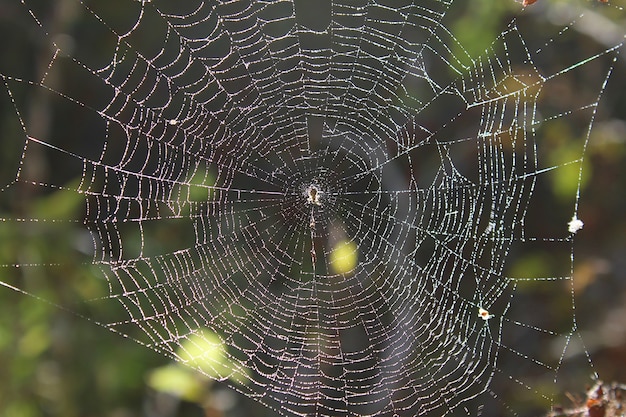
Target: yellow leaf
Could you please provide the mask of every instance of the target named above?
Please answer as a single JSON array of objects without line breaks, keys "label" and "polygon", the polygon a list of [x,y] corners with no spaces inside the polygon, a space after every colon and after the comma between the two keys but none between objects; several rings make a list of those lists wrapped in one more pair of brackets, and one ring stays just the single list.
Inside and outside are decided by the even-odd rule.
[{"label": "yellow leaf", "polygon": [[339,241],[334,247],[330,255],[330,266],[334,273],[340,274],[347,273],[354,269],[356,267],[358,260],[358,253],[357,246],[354,242],[348,241]]}]

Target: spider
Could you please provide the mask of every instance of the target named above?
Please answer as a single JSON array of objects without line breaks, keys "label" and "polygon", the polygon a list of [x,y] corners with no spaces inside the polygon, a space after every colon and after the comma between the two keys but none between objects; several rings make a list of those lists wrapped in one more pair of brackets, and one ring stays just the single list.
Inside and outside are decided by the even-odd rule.
[{"label": "spider", "polygon": [[312,185],[307,188],[306,192],[307,198],[307,203],[316,205],[321,206],[320,197],[322,193],[322,192],[318,190],[317,186],[313,185]]}]

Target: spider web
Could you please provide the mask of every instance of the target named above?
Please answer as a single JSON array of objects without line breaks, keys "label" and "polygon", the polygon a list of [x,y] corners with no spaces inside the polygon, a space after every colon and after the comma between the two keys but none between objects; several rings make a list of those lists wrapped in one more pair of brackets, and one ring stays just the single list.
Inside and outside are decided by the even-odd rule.
[{"label": "spider web", "polygon": [[[19,154],[1,193],[23,199],[26,189],[46,193],[61,190],[85,197],[85,212],[73,219],[4,215],[4,223],[28,223],[36,233],[49,233],[51,223],[80,222],[91,234],[90,261],[101,273],[83,278],[105,286],[104,294],[84,300],[94,321],[191,366],[287,416],[381,415],[386,416],[524,414],[526,404],[550,406],[555,385],[567,377],[593,374],[593,366],[578,334],[573,301],[573,242],[585,149],[597,108],[623,39],[621,33],[603,45],[593,44],[572,62],[552,58],[568,46],[587,15],[575,16],[538,44],[531,44],[522,19],[512,21],[481,56],[471,56],[448,27],[459,4],[448,1],[259,1],[255,2],[161,1],[63,1],[78,18],[66,27],[48,27],[49,4],[26,1],[12,4],[44,48],[40,74],[16,73],[8,63],[0,66],[5,105],[14,109]],[[3,285],[30,293],[18,271],[60,266],[25,256],[17,262],[3,262]],[[517,271],[509,260],[539,251],[551,254],[550,270]],[[32,95],[51,104],[53,129],[46,135],[26,104]],[[546,191],[561,173],[573,173],[578,187],[562,202]],[[573,131],[569,154],[554,160],[552,131],[565,124]],[[588,88],[573,100],[559,95],[563,84],[585,82]],[[43,179],[32,169],[44,159],[52,175]],[[551,308],[566,305],[569,317],[554,317]],[[535,219],[550,215],[551,227]]]}]

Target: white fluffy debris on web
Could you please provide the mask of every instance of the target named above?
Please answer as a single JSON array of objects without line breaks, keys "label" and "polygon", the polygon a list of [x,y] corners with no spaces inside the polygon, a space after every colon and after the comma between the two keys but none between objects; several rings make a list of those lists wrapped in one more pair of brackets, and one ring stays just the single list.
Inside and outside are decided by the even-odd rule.
[{"label": "white fluffy debris on web", "polygon": [[575,233],[582,229],[584,225],[584,224],[574,213],[574,215],[571,220],[568,224],[568,231],[571,233]]},{"label": "white fluffy debris on web", "polygon": [[485,321],[486,321],[496,316],[493,316],[495,315],[489,313],[489,311],[479,307],[478,312],[478,316],[484,320]]}]

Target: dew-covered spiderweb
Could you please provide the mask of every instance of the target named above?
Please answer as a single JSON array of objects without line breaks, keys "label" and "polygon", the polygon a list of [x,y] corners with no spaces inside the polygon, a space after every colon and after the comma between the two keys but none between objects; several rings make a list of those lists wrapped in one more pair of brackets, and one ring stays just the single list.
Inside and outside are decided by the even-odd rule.
[{"label": "dew-covered spiderweb", "polygon": [[[55,228],[67,223],[78,224],[85,232],[81,240],[91,273],[84,276],[83,293],[71,294],[61,303],[109,329],[224,382],[284,416],[524,415],[531,406],[549,408],[561,382],[587,383],[596,371],[577,329],[572,279],[573,239],[584,223],[577,216],[586,147],[606,83],[615,65],[624,34],[602,12],[620,10],[617,5],[599,5],[582,16],[571,3],[547,26],[545,15],[521,11],[478,53],[470,52],[451,26],[472,3],[439,0],[269,1],[42,1],[4,1],[34,52],[32,70],[25,74],[9,61],[0,64],[3,108],[11,107],[13,116],[4,122],[2,146],[16,155],[2,170],[1,193],[14,204],[36,194],[68,193],[83,201],[84,211],[66,219],[62,214],[3,208],[2,224],[22,226],[55,244]],[[2,259],[2,285],[42,298],[31,281],[47,277],[28,271],[61,268],[73,259],[43,260],[30,253]],[[549,268],[516,268],[511,260],[538,255],[550,254]],[[580,46],[575,36],[593,30],[592,17],[601,23],[605,36]],[[58,7],[73,18],[49,24]],[[550,190],[568,178],[574,185],[561,194]],[[48,103],[48,118],[37,117],[37,103]],[[571,48],[582,48],[573,58],[561,57]],[[580,94],[565,94],[580,83]]]}]

